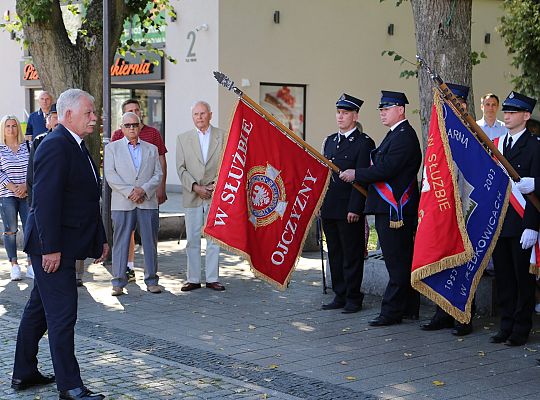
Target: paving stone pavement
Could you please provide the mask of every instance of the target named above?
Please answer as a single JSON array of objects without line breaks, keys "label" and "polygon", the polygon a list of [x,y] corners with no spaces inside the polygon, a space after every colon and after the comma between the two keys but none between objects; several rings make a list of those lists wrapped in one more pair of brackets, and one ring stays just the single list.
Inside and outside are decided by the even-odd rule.
[{"label": "paving stone pavement", "polygon": [[[160,282],[165,292],[157,295],[145,291],[142,268],[136,267],[137,283],[128,285],[128,294],[117,298],[110,296],[110,269],[100,265],[89,265],[84,287],[79,290],[79,318],[76,328],[76,347],[84,381],[92,390],[106,394],[108,399],[479,399],[538,399],[540,395],[540,369],[537,365],[540,351],[540,320],[536,317],[533,335],[526,346],[514,348],[489,343],[489,337],[497,328],[497,318],[475,318],[475,333],[460,339],[452,336],[448,330],[428,333],[420,330],[418,321],[406,321],[402,324],[383,328],[371,328],[366,322],[378,314],[380,298],[368,296],[360,314],[343,315],[338,311],[320,311],[320,304],[331,300],[332,294],[322,294],[318,254],[306,253],[301,259],[288,290],[281,292],[254,278],[245,262],[235,255],[224,253],[221,258],[221,279],[227,288],[226,292],[215,292],[205,288],[187,293],[180,291],[186,270],[185,242],[168,241],[159,243]],[[10,282],[8,262],[1,261],[0,270],[0,399],[56,399],[57,395],[54,385],[39,389],[16,393],[9,387],[18,320],[31,289],[32,281]],[[44,338],[39,355],[42,371],[52,372],[47,343]],[[428,319],[434,308],[422,306],[421,318]],[[136,265],[141,266],[142,258],[138,256]],[[0,252],[1,259],[6,260],[5,253]]]}]

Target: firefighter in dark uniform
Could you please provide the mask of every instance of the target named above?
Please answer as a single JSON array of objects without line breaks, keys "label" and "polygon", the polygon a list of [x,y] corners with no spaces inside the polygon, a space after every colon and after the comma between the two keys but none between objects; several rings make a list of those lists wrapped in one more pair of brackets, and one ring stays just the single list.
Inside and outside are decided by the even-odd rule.
[{"label": "firefighter in dark uniform", "polygon": [[413,238],[417,225],[417,213],[419,200],[418,173],[422,160],[421,148],[415,131],[405,117],[405,105],[409,103],[404,93],[389,91],[382,91],[379,109],[381,123],[390,129],[377,149],[372,152],[372,166],[343,171],[339,177],[347,182],[353,181],[369,185],[368,196],[365,208],[365,214],[375,214],[375,224],[389,277],[389,281],[384,294],[380,315],[369,322],[370,326],[385,326],[400,323],[403,318],[418,318],[419,308],[419,294],[411,288],[410,282],[413,251]]},{"label": "firefighter in dark uniform", "polygon": [[[437,305],[436,311],[429,322],[420,325],[421,329],[427,331],[434,331],[452,327],[451,333],[456,336],[464,336],[472,333],[473,329],[472,320],[468,323],[461,323],[455,319],[441,308]],[[447,85],[460,102],[463,107],[467,110],[467,100],[469,92],[469,87],[467,86],[451,83],[447,83]],[[476,307],[475,302],[473,299],[472,310],[472,317],[474,317]]]},{"label": "firefighter in dark uniform", "polygon": [[[323,229],[326,237],[333,290],[335,294],[333,301],[322,306],[323,310],[343,309],[342,313],[355,313],[361,310],[364,294],[360,291],[363,277],[365,237],[364,208],[365,197],[351,185],[340,180],[338,174],[333,171],[330,183],[321,210]],[[343,94],[336,103],[336,119],[339,131],[327,137],[323,145],[323,155],[341,169],[368,167],[370,162],[370,153],[375,147],[374,141],[367,135],[359,131],[357,127],[358,113],[363,101],[347,94]]]},{"label": "firefighter in dark uniform", "polygon": [[[535,305],[535,276],[529,273],[531,250],[538,238],[539,214],[533,205],[526,199],[525,207],[519,211],[514,201],[509,204],[501,232],[493,253],[497,295],[501,317],[499,331],[490,339],[492,343],[504,343],[510,346],[520,346],[526,343],[532,327],[532,317]],[[521,177],[540,177],[540,138],[534,136],[527,130],[526,125],[536,104],[536,100],[512,91],[503,103],[504,122],[508,131],[506,135],[500,137],[504,155]],[[528,193],[535,190],[534,179],[522,178],[515,188],[522,193]],[[513,192],[514,197],[521,194]]]}]

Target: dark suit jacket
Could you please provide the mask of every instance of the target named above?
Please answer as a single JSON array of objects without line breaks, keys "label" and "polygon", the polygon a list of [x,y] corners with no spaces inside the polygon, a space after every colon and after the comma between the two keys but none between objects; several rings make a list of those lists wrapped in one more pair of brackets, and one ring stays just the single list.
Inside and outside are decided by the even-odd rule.
[{"label": "dark suit jacket", "polygon": [[34,166],[33,201],[25,229],[25,252],[32,255],[40,255],[59,252],[64,256],[77,259],[96,258],[102,254],[103,245],[106,241],[104,229],[100,213],[100,190],[88,158],[66,128],[59,124],[58,127],[46,136],[35,153]]},{"label": "dark suit jacket", "polygon": [[44,114],[42,110],[38,108],[38,110],[30,114],[28,119],[26,131],[26,135],[32,135],[32,138],[34,138],[38,135],[47,131],[46,124],[46,119]]},{"label": "dark suit jacket", "polygon": [[[367,135],[357,129],[352,132],[348,138],[342,138],[338,143],[338,133],[328,136],[323,146],[323,153],[325,157],[336,165],[342,170],[368,167],[370,163],[369,155],[375,147],[374,141]],[[321,210],[321,217],[331,219],[346,219],[349,212],[361,215],[364,211],[365,197],[358,192],[352,185],[341,180],[338,174],[332,171],[332,175],[329,185]]]},{"label": "dark suit jacket", "polygon": [[[511,165],[521,177],[540,177],[540,138],[531,134],[527,129],[512,147],[506,156]],[[529,229],[538,230],[540,221],[539,213],[533,205],[527,200],[527,196],[524,196],[526,200],[524,219],[520,218],[514,208],[509,204],[500,237],[520,237],[524,229]],[[535,184],[536,194],[540,195],[538,184]],[[535,179],[536,183],[539,179]]]},{"label": "dark suit jacket", "polygon": [[[371,155],[373,163],[369,168],[356,168],[355,181],[365,184],[370,184],[376,182],[386,182],[392,187],[395,198],[397,202],[412,182],[412,194],[410,199],[403,209],[403,215],[417,216],[419,198],[418,179],[417,175],[422,161],[422,154],[418,138],[415,131],[408,121],[404,121],[392,131],[388,133],[379,146]],[[383,200],[371,184],[368,190],[368,196],[365,208],[365,214],[389,214],[389,204]]]}]

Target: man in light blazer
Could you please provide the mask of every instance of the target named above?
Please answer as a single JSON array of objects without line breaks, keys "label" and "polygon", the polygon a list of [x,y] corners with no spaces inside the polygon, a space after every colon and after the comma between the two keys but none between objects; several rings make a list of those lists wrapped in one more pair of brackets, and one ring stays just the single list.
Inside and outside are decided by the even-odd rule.
[{"label": "man in light blazer", "polygon": [[138,224],[144,253],[145,272],[144,279],[148,291],[155,294],[161,293],[161,289],[158,285],[157,266],[157,248],[159,221],[158,206],[156,191],[161,181],[162,173],[157,147],[140,139],[139,134],[141,126],[140,119],[135,113],[127,112],[122,117],[122,131],[124,135],[123,139],[110,143],[105,147],[104,168],[105,177],[112,191],[111,204],[111,212],[114,230],[113,237],[112,270],[113,275],[112,284],[112,296],[118,296],[124,294],[124,288],[128,282],[126,273],[129,245],[132,232]]},{"label": "man in light blazer", "polygon": [[[225,133],[221,130],[210,125],[212,115],[210,105],[203,101],[198,101],[192,107],[192,118],[196,129],[182,133],[177,137],[176,154],[176,161],[177,171],[182,185],[183,203],[185,210],[185,218],[187,242],[187,282],[180,290],[189,291],[201,288],[201,230],[206,220],[225,144]],[[219,256],[220,248],[216,243],[208,239],[206,249],[206,287],[218,291],[222,291],[226,288],[219,281]]]}]

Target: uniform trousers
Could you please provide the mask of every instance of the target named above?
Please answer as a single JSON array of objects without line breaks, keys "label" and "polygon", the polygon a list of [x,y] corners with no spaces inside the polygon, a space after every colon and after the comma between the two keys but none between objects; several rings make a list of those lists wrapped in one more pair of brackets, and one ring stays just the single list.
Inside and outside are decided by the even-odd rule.
[{"label": "uniform trousers", "polygon": [[389,280],[383,297],[381,309],[381,315],[395,320],[400,319],[406,314],[418,314],[420,300],[419,293],[412,289],[410,282],[414,243],[413,239],[416,228],[416,218],[411,216],[404,216],[404,226],[398,229],[390,228],[389,224],[390,218],[388,214],[375,214],[375,225],[377,232],[386,267],[389,275]]},{"label": "uniform trousers", "polygon": [[365,230],[365,224],[363,218],[360,218],[359,222],[349,223],[345,220],[329,219],[323,219],[323,227],[326,239],[332,280],[332,288],[335,294],[335,302],[345,304],[362,305],[364,295],[361,292],[361,286],[363,278],[364,264]]},{"label": "uniform trousers", "polygon": [[74,328],[77,318],[78,293],[75,278],[75,259],[62,256],[60,265],[57,271],[53,273],[46,273],[42,267],[42,255],[31,255],[35,275],[33,288],[23,313],[18,331],[13,376],[18,379],[30,379],[38,374],[37,358],[39,341],[47,330],[51,356],[58,390],[63,391],[83,386],[78,363],[75,356],[74,343]]},{"label": "uniform trousers", "polygon": [[113,287],[125,287],[128,282],[126,272],[130,240],[132,231],[138,226],[139,231],[144,254],[144,281],[147,286],[153,285],[157,285],[159,279],[157,273],[158,266],[157,257],[158,230],[159,228],[159,214],[158,209],[144,209],[136,208],[129,211],[124,211],[112,210],[111,215],[114,229],[113,236],[112,265],[112,272],[113,276],[112,283]]},{"label": "uniform trousers", "polygon": [[[187,242],[186,250],[187,254],[187,281],[190,283],[201,283],[201,236],[203,225],[206,224],[210,204],[204,201],[203,204],[197,207],[185,207],[185,218]],[[206,255],[205,274],[207,283],[211,283],[218,282],[219,278],[219,258],[220,246],[214,241],[207,238],[206,249]]]},{"label": "uniform trousers", "polygon": [[520,243],[520,237],[499,237],[493,253],[498,303],[501,315],[500,330],[506,334],[511,335],[518,339],[527,339],[532,327],[532,317],[535,305],[535,276],[529,273],[531,249],[523,250]]}]

